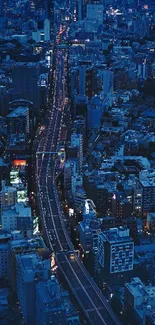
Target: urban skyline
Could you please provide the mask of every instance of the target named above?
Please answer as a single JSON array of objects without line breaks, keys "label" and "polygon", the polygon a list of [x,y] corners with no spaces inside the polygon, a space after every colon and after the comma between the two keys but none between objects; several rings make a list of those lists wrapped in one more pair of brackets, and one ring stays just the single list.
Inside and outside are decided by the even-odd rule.
[{"label": "urban skyline", "polygon": [[118,325],[151,325],[155,323],[155,178],[155,0],[0,0],[0,184],[0,325]]}]

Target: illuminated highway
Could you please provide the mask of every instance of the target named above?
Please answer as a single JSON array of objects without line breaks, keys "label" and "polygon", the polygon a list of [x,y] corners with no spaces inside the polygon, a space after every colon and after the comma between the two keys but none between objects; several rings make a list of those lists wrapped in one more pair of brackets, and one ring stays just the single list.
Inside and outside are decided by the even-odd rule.
[{"label": "illuminated highway", "polygon": [[98,325],[107,324],[111,325],[119,323],[110,306],[93,280],[90,276],[77,254],[73,252],[73,247],[64,223],[63,214],[56,185],[55,180],[60,169],[59,159],[57,153],[57,148],[59,144],[60,133],[63,121],[66,99],[66,86],[65,77],[67,73],[67,50],[63,49],[57,49],[56,54],[56,67],[54,73],[54,92],[52,108],[47,114],[45,121],[45,127],[38,140],[38,145],[36,155],[36,170],[35,174],[37,189],[37,195],[43,232],[50,248],[51,252],[55,252],[58,266],[70,288],[89,324]]}]

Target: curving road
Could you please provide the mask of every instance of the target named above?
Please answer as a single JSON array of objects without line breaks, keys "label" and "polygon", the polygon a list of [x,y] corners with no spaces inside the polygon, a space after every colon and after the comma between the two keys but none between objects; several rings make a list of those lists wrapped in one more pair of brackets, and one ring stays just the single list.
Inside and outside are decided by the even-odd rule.
[{"label": "curving road", "polygon": [[106,300],[97,286],[74,251],[74,249],[66,229],[63,218],[63,213],[56,185],[55,180],[60,169],[59,160],[57,152],[57,148],[59,144],[59,139],[63,122],[66,98],[67,93],[65,84],[65,77],[67,73],[67,50],[63,49],[59,50],[57,48],[56,55],[56,67],[54,73],[54,93],[52,107],[51,111],[48,111],[46,117],[45,128],[38,141],[38,145],[36,155],[36,171],[35,176],[36,180],[37,194],[38,201],[42,226],[43,231],[51,251],[56,253],[57,263],[66,280],[72,292],[89,323],[90,324],[97,325],[110,324],[108,325],[120,324]]}]

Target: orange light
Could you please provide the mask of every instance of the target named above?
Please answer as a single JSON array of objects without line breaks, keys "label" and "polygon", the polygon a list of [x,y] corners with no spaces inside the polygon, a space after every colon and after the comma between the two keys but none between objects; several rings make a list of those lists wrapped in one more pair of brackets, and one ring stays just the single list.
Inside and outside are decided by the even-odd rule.
[{"label": "orange light", "polygon": [[13,162],[14,166],[26,166],[26,160],[14,160],[14,164]]}]

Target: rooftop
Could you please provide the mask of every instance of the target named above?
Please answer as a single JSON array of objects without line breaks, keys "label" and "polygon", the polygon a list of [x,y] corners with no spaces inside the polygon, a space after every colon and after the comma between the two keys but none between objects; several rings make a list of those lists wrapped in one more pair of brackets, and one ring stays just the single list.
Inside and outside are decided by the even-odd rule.
[{"label": "rooftop", "polygon": [[6,116],[10,118],[21,116],[25,116],[26,115],[28,111],[28,107],[21,106],[15,109]]},{"label": "rooftop", "polygon": [[11,232],[10,234],[7,230],[3,229],[0,229],[0,240],[5,239],[10,239],[11,237]]},{"label": "rooftop", "polygon": [[102,236],[104,240],[108,241],[111,244],[116,243],[114,244],[118,243],[131,242],[132,240],[130,236],[129,235],[129,230],[128,228],[120,227],[118,228],[111,228],[108,230],[104,231],[99,235],[100,237]]}]

